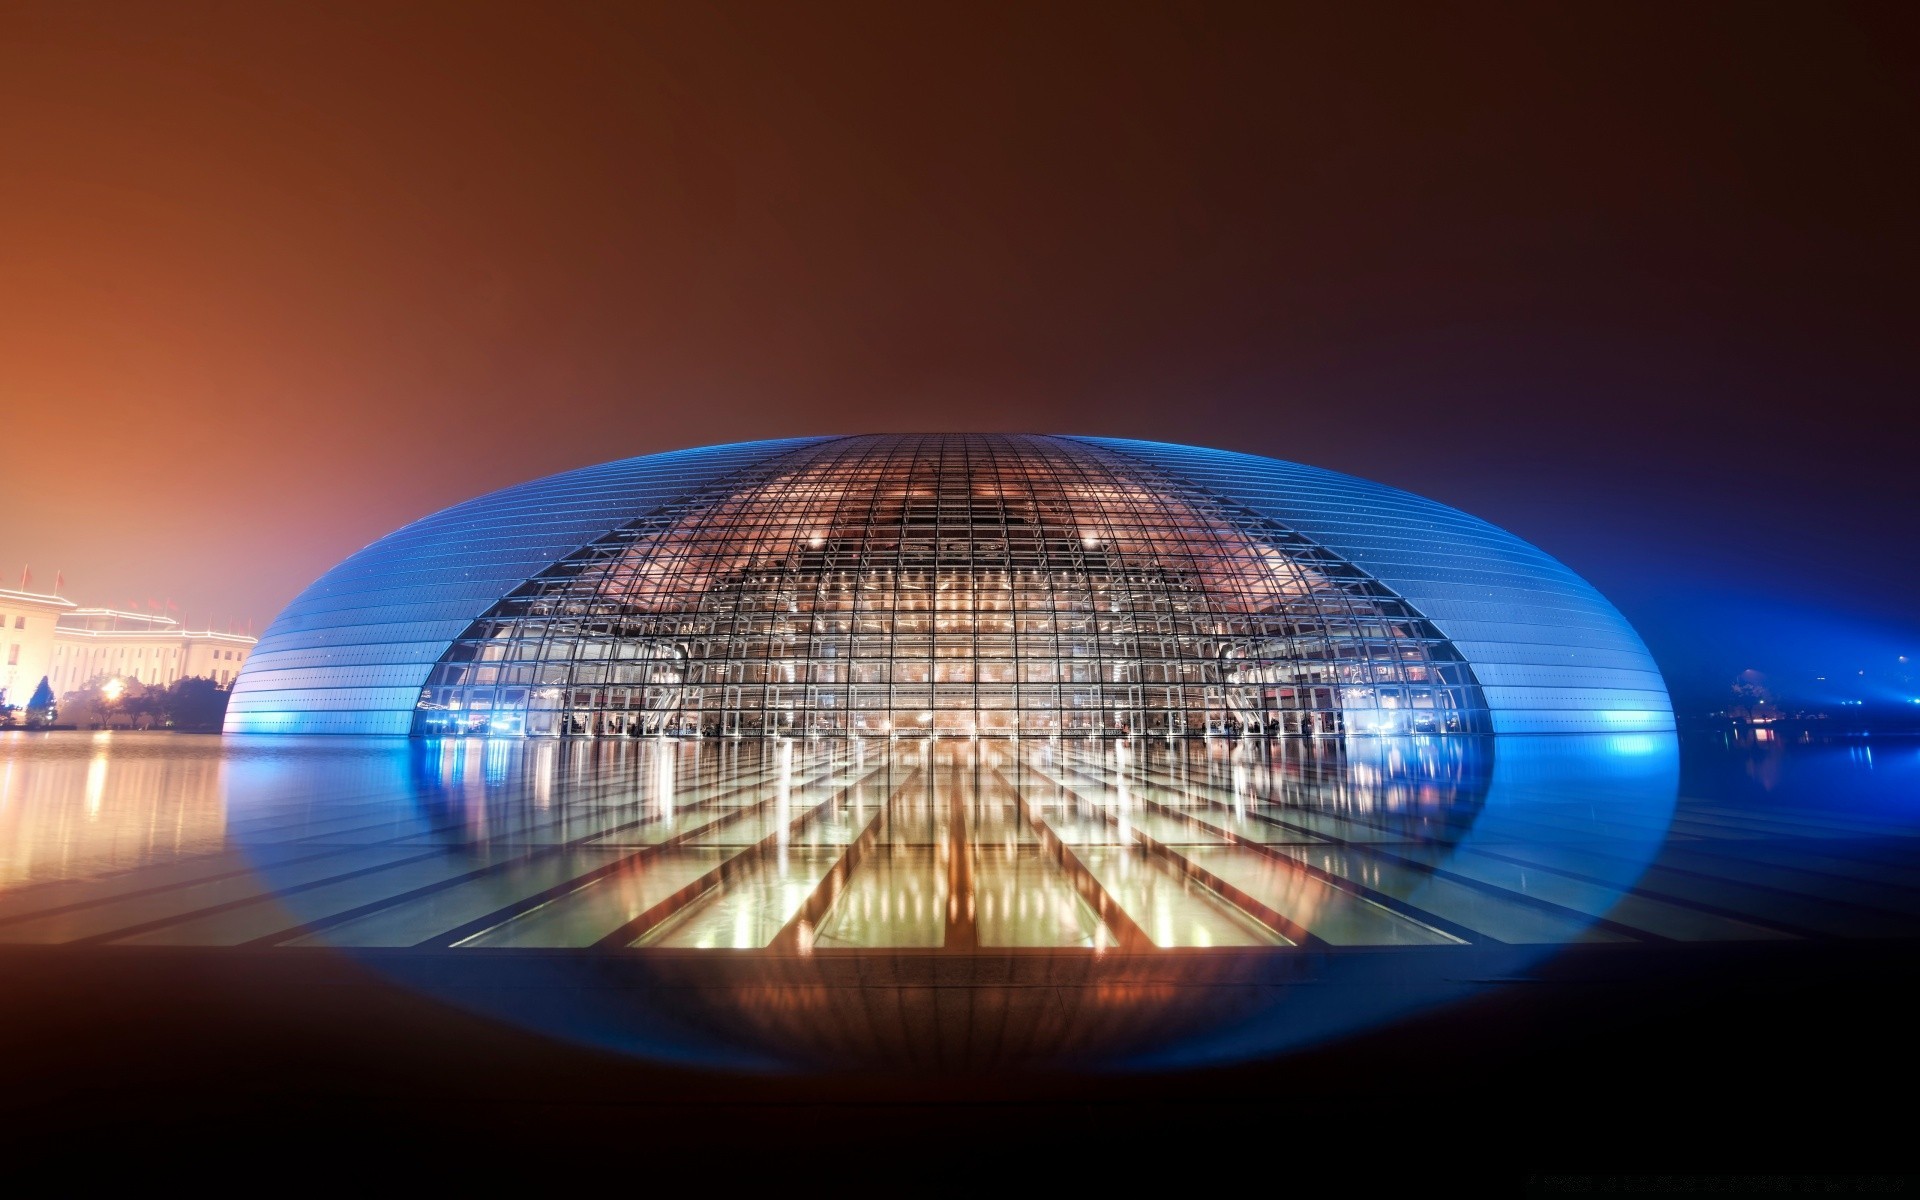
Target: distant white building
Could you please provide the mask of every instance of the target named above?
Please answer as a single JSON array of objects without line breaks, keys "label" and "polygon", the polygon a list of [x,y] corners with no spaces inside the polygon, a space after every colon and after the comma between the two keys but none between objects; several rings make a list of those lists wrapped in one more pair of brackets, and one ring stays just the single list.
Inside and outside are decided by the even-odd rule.
[{"label": "distant white building", "polygon": [[[59,596],[0,589],[0,649],[5,655],[0,661],[0,701],[17,706],[26,706],[41,677],[51,677],[55,654],[54,643],[58,619],[78,606]],[[59,693],[59,685],[54,683],[55,694]]]},{"label": "distant white building", "polygon": [[57,595],[0,589],[0,703],[25,706],[42,677],[47,678],[56,697],[77,689],[102,676],[162,686],[190,676],[207,677],[224,686],[232,682],[258,640],[250,636],[184,628],[177,620],[154,614],[84,607]]}]

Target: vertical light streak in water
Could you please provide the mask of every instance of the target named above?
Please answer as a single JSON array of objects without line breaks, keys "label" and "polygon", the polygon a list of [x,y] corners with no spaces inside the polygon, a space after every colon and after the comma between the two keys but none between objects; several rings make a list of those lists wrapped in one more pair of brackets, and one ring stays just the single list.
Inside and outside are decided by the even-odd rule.
[{"label": "vertical light streak in water", "polygon": [[553,800],[553,777],[557,750],[554,742],[540,741],[534,751],[533,772],[533,791],[537,810],[544,812],[551,809]]},{"label": "vertical light streak in water", "polygon": [[[228,824],[227,815],[229,791],[229,777],[231,769],[231,755],[221,752],[213,774],[215,789],[213,800],[212,826],[220,831],[219,844],[225,845]],[[175,850],[184,849],[187,833],[187,819],[188,805],[182,804],[177,808],[175,835]]]},{"label": "vertical light streak in water", "polygon": [[478,842],[484,842],[488,836],[489,818],[486,791],[484,742],[477,747],[469,740],[459,744],[459,760],[460,794],[470,838]]},{"label": "vertical light streak in water", "polygon": [[780,744],[780,761],[776,808],[778,859],[778,869],[782,877],[786,876],[790,838],[792,764],[793,756],[793,744],[791,740],[783,739]]},{"label": "vertical light streak in water", "polygon": [[[852,828],[857,831],[863,829],[866,823],[865,808],[865,792],[863,787],[856,786],[850,789],[854,804]],[[853,776],[857,779],[864,777],[865,771],[864,741],[855,738],[853,748],[854,771]]]},{"label": "vertical light streak in water", "polygon": [[493,738],[484,742],[483,779],[486,784],[497,785],[505,782],[512,744],[504,739]]},{"label": "vertical light streak in water", "polygon": [[85,788],[86,815],[89,821],[96,820],[101,809],[109,767],[110,733],[103,731],[93,738],[94,753],[89,765]]},{"label": "vertical light streak in water", "polygon": [[675,767],[673,749],[663,738],[655,740],[652,779],[655,811],[663,821],[672,817],[674,807]]}]

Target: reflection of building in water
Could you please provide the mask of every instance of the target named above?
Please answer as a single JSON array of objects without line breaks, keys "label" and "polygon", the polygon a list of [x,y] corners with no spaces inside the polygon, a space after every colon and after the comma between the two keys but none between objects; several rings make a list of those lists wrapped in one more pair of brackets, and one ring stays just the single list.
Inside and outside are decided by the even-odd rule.
[{"label": "reflection of building in water", "polygon": [[55,697],[80,688],[97,677],[115,677],[147,684],[169,684],[186,677],[207,677],[224,686],[235,680],[258,639],[249,636],[183,628],[178,621],[156,614],[81,607],[61,596],[0,589],[0,645],[5,648],[4,666],[0,666],[0,702],[23,706],[41,679],[47,678]]},{"label": "reflection of building in water", "polygon": [[1665,689],[1638,639],[1608,604],[1562,565],[1499,530],[1417,497],[1306,467],[1188,448],[1055,437],[898,435],[745,444],[608,464],[483,498],[410,526],[331,571],[281,614],[235,692],[230,730],[519,735],[881,736],[1371,735],[1671,728]]},{"label": "reflection of building in water", "polygon": [[1490,738],[1435,738],[1419,737],[1217,743],[1203,761],[1204,771],[1150,741],[1141,748],[1142,771],[1163,771],[1180,780],[1204,784],[1219,794],[1329,812],[1368,814],[1379,820],[1419,819],[1427,815],[1471,813],[1485,788],[1494,758],[1494,744]]},{"label": "reflection of building in water", "polygon": [[[1338,831],[1355,840],[1444,846],[1472,828],[1488,786],[1492,739],[1431,737],[1310,741],[1129,739],[1124,741],[985,740],[600,740],[569,745],[436,738],[415,743],[410,764],[423,827],[471,852],[558,854],[551,831],[566,829],[592,851],[567,851],[580,880],[563,896],[545,890],[528,899],[481,888],[466,920],[436,936],[463,947],[580,945],[776,951],[1175,948],[1369,942],[1446,944],[1458,940],[1448,920],[1389,912],[1297,857]],[[330,936],[357,944],[427,941],[436,931],[391,912]],[[420,911],[443,922],[453,910],[439,902]]]},{"label": "reflection of building in water", "polygon": [[53,736],[86,738],[84,755],[63,757],[57,764],[0,763],[0,887],[60,879],[82,879],[216,851],[226,843],[223,765],[215,755],[170,754],[136,740],[105,733]]},{"label": "reflection of building in water", "polygon": [[[924,1061],[937,1051],[1022,1059],[1166,1044],[1170,1027],[1250,1029],[1248,1002],[1272,1011],[1255,1025],[1277,1036],[1386,996],[1409,1003],[1404,972],[1448,947],[1473,949],[1444,968],[1435,998],[1453,1000],[1459,973],[1560,943],[1754,937],[1747,915],[1644,896],[1620,903],[1666,835],[1678,772],[1671,734],[1560,738],[1070,739],[214,739],[51,733],[0,738],[0,943],[374,948],[411,979],[477,977],[513,1020],[544,1012],[560,1027],[599,1029],[630,1052],[698,1028],[726,1041],[840,1064]],[[588,1021],[563,998],[612,979],[619,997]],[[1353,967],[1360,987],[1331,999],[1312,986]],[[1412,960],[1319,952],[1423,946]]]}]

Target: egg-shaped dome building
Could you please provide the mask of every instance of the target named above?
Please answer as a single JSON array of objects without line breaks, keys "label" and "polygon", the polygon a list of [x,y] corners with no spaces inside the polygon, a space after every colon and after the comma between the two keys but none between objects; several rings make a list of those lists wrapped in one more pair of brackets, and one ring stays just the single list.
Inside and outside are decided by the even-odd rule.
[{"label": "egg-shaped dome building", "polygon": [[227,731],[514,737],[1042,737],[1634,732],[1671,730],[1672,711],[1658,670],[1632,628],[1595,589],[1547,554],[1484,521],[1406,492],[1326,470],[1237,453],[1139,441],[1040,435],[873,435],[743,443],[626,459],[515,486],[427,516],[350,556],[304,591],[271,625],[234,687]]}]

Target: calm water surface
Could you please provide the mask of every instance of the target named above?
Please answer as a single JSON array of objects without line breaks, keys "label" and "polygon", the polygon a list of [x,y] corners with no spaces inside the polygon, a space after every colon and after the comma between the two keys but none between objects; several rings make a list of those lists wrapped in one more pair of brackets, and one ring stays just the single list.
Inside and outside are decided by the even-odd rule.
[{"label": "calm water surface", "polygon": [[[840,986],[814,973],[838,963],[1000,963],[975,973],[1056,979],[1076,962],[1177,963],[1196,980],[1225,962],[1299,973],[1359,952],[1389,982],[1439,953],[1497,950],[1536,957],[1567,945],[1897,938],[1920,930],[1920,740],[1781,736],[1422,738],[1336,741],[423,741],[109,733],[0,734],[0,945],[62,944],[445,956],[446,964],[504,962],[500,954],[576,952],[598,961],[723,964],[778,996],[782,1022]],[[1166,987],[1093,987],[1121,1008],[1165,1002]]]},{"label": "calm water surface", "polygon": [[127,941],[189,945],[296,944],[782,949],[1175,948],[1873,935],[1910,931],[1916,910],[1908,842],[1920,829],[1920,740],[1735,736],[1380,740],[1328,742],[458,742],[105,733],[10,734],[0,738],[0,941]]}]

